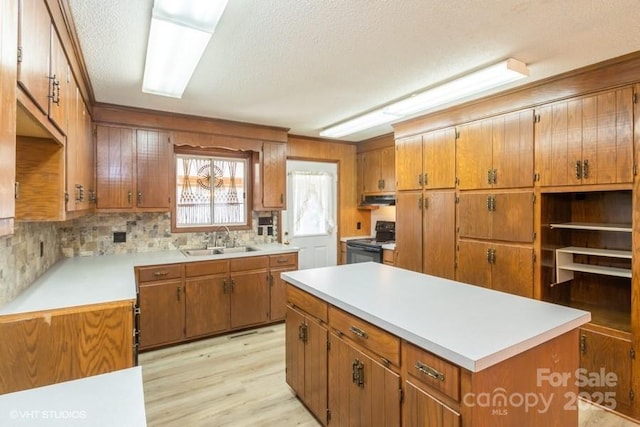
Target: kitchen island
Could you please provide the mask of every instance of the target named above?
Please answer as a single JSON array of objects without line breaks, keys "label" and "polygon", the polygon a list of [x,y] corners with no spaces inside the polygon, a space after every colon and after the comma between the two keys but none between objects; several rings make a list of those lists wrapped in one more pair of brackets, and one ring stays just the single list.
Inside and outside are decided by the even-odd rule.
[{"label": "kitchen island", "polygon": [[[288,283],[287,344],[287,381],[300,398],[321,422],[342,425],[355,420],[372,425],[399,425],[401,416],[404,426],[521,426],[526,425],[577,426],[578,327],[590,321],[590,313],[375,263],[363,263],[283,273],[282,277]],[[324,356],[320,354],[323,334],[330,345]],[[324,374],[318,374],[325,362]]]}]

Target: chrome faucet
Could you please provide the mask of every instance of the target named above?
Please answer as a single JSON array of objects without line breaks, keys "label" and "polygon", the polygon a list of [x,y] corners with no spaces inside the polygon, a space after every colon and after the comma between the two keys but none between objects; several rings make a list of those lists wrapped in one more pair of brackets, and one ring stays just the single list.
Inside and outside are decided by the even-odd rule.
[{"label": "chrome faucet", "polygon": [[226,231],[226,235],[223,241],[223,245],[226,247],[230,239],[230,232],[229,228],[225,225],[219,225],[214,231],[212,235],[213,237],[213,246],[217,246],[217,233],[220,228],[224,228]]}]

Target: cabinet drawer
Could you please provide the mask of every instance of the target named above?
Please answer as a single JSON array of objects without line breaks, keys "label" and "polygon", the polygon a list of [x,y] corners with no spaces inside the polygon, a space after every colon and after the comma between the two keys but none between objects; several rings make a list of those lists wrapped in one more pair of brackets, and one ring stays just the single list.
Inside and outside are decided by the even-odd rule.
[{"label": "cabinet drawer", "polygon": [[229,260],[229,270],[232,272],[238,271],[260,269],[264,269],[268,268],[269,264],[269,260],[267,256],[254,256],[256,257],[233,258]]},{"label": "cabinet drawer", "polygon": [[365,321],[336,308],[330,306],[329,313],[329,325],[346,337],[377,354],[390,362],[395,366],[399,366],[400,362],[400,339],[393,335]]},{"label": "cabinet drawer", "polygon": [[175,264],[171,265],[167,265],[144,267],[137,267],[138,279],[140,283],[160,280],[182,278],[184,269],[184,264]]},{"label": "cabinet drawer", "polygon": [[286,254],[273,255],[269,256],[269,264],[271,268],[276,267],[289,267],[293,266],[297,267],[297,253],[284,253]]},{"label": "cabinet drawer", "polygon": [[208,261],[185,263],[185,273],[186,277],[192,277],[208,275],[222,274],[226,274],[228,271],[228,260],[217,260],[213,261]]},{"label": "cabinet drawer", "polygon": [[403,342],[403,363],[407,365],[407,370],[409,375],[423,385],[429,388],[434,389],[458,401],[460,396],[460,368],[426,351],[407,342]]},{"label": "cabinet drawer", "polygon": [[288,283],[286,292],[287,298],[287,303],[298,308],[316,318],[326,323],[328,322],[328,307],[327,303],[310,294],[299,289],[289,284]]}]

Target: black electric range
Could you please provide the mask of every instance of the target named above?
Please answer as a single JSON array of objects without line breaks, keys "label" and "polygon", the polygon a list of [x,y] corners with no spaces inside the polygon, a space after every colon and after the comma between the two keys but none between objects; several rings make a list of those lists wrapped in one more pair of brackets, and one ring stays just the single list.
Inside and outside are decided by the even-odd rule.
[{"label": "black electric range", "polygon": [[356,239],[346,241],[347,251],[347,264],[363,262],[382,262],[382,244],[395,243],[395,222],[391,221],[377,221],[375,229],[376,233],[374,238]]}]

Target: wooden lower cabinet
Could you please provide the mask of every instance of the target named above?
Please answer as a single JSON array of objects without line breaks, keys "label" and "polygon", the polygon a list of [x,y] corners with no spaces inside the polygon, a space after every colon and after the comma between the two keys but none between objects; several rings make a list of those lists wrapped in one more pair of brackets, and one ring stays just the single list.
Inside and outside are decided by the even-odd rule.
[{"label": "wooden lower cabinet", "polygon": [[312,413],[323,425],[327,425],[327,383],[328,379],[327,366],[328,353],[327,348],[328,332],[324,322],[301,310],[289,305],[286,311],[286,382],[294,391],[298,397]]},{"label": "wooden lower cabinet", "polygon": [[400,419],[401,388],[399,374],[385,367],[333,333],[330,335],[329,366],[329,408],[331,425],[346,426],[397,426]]},{"label": "wooden lower cabinet", "polygon": [[461,427],[461,415],[410,381],[405,381],[405,403],[402,421],[403,427]]},{"label": "wooden lower cabinet", "polygon": [[2,341],[0,352],[0,394],[23,390],[110,372],[134,366],[133,333],[133,313],[134,301],[131,300],[15,315],[0,316],[0,334]]},{"label": "wooden lower cabinet", "polygon": [[[224,331],[230,328],[230,282],[227,272],[229,263],[225,260],[221,261],[206,262],[206,266],[198,266],[198,270],[190,269],[188,264],[186,270],[187,278],[185,283],[186,305],[185,333],[188,338]],[[196,274],[200,274],[195,277],[189,277]]]},{"label": "wooden lower cabinet", "polygon": [[618,337],[602,332],[581,328],[580,333],[580,374],[578,378],[581,395],[609,409],[613,409],[625,414],[632,414],[632,404],[634,400],[632,380],[632,370],[633,348],[630,340]]},{"label": "wooden lower cabinet", "polygon": [[188,262],[176,264],[136,267],[136,276],[139,288],[140,320],[140,349],[145,350],[229,331],[284,320],[286,301],[284,283],[280,278],[280,272],[297,270],[297,252],[281,254]]},{"label": "wooden lower cabinet", "polygon": [[139,286],[139,295],[141,311],[140,318],[140,348],[143,349],[180,341],[184,339],[184,321],[185,317],[184,290],[184,279],[177,279],[167,281],[144,283]]}]

